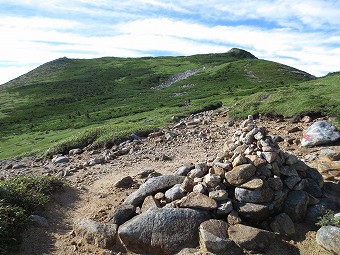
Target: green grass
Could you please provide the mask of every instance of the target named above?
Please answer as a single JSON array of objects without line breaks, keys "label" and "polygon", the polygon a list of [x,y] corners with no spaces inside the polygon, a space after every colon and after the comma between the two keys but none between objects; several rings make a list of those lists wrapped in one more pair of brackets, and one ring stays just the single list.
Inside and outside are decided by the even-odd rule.
[{"label": "green grass", "polygon": [[[0,91],[0,159],[33,153],[38,154],[65,152],[72,148],[93,143],[99,146],[108,145],[125,137],[132,133],[145,133],[158,128],[170,122],[173,115],[185,116],[189,114],[223,105],[229,107],[238,102],[248,106],[233,110],[233,116],[238,117],[261,110],[268,112],[265,103],[275,111],[285,114],[294,114],[315,106],[316,100],[310,102],[310,97],[317,96],[330,86],[338,86],[327,83],[323,89],[313,91],[315,95],[308,91],[303,91],[301,83],[312,79],[312,76],[287,66],[272,62],[258,59],[240,50],[235,50],[221,54],[208,54],[180,57],[113,58],[109,57],[87,60],[63,58],[47,63],[27,74],[7,84]],[[296,102],[296,110],[285,111],[284,106],[271,107],[274,103],[289,104],[285,97],[280,97],[281,92],[291,96],[300,89],[312,105],[301,105],[300,95],[290,97]],[[160,90],[150,89],[166,82],[172,75],[204,67],[203,71]],[[323,96],[326,102],[316,107],[326,109],[329,105],[329,93]],[[271,94],[269,98],[259,103],[257,99],[264,93]]]},{"label": "green grass", "polygon": [[0,254],[8,254],[20,246],[22,232],[28,228],[30,224],[29,217],[32,214],[43,209],[45,205],[49,202],[51,194],[62,189],[65,184],[59,179],[55,177],[46,177],[29,176],[25,177],[17,177],[5,180],[0,182]]},{"label": "green grass", "polygon": [[339,126],[340,106],[340,94],[339,90],[340,84],[340,73],[334,73],[318,79],[282,87],[274,91],[262,91],[246,97],[239,102],[237,107],[234,107],[230,115],[236,118],[244,117],[248,114],[260,113],[265,114],[279,114],[285,116],[292,116],[318,112],[325,116],[336,116],[335,124]]}]

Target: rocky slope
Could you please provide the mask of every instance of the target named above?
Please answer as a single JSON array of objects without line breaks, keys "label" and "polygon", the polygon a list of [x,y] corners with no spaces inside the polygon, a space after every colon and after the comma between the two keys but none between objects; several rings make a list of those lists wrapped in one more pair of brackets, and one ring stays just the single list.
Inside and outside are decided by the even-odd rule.
[{"label": "rocky slope", "polygon": [[[70,187],[63,193],[57,195],[47,211],[40,213],[49,220],[49,227],[33,227],[26,235],[21,254],[107,254],[130,253],[124,247],[116,245],[113,250],[108,250],[89,244],[77,233],[72,230],[77,219],[89,219],[104,223],[108,221],[108,216],[134,191],[149,177],[160,174],[173,174],[180,166],[189,166],[205,162],[212,163],[220,152],[224,144],[235,132],[240,123],[231,121],[228,117],[227,110],[217,112],[207,112],[191,116],[181,122],[165,128],[142,139],[132,135],[130,140],[106,150],[95,150],[88,148],[73,152],[65,157],[55,157],[53,161],[48,159],[25,158],[16,160],[1,162],[0,178],[7,178],[20,174],[30,174],[57,175],[61,176],[70,182]],[[325,179],[324,190],[324,196],[338,202],[340,174],[340,162],[335,160],[340,151],[339,143],[331,145],[308,148],[301,148],[300,143],[302,133],[312,120],[306,118],[294,123],[290,120],[281,120],[255,119],[256,123],[267,128],[270,135],[281,137],[279,144],[281,150],[293,154],[310,166],[318,169]],[[270,248],[266,254],[330,254],[315,243],[315,226],[312,224],[296,223],[296,235],[286,241]],[[335,151],[331,157],[325,148]]]}]

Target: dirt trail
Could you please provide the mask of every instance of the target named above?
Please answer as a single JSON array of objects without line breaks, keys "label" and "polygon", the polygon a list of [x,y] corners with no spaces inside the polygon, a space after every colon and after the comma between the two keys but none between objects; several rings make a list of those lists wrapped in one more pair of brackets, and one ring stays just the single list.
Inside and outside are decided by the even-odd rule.
[{"label": "dirt trail", "polygon": [[[143,171],[151,169],[163,174],[173,173],[180,166],[215,160],[217,154],[221,152],[223,144],[233,133],[238,126],[238,122],[231,127],[225,124],[229,121],[226,112],[209,112],[186,119],[188,126],[175,129],[171,127],[163,129],[164,133],[173,132],[178,135],[167,140],[164,135],[154,138],[146,138],[137,143],[132,142],[130,152],[106,163],[77,169],[64,177],[71,185],[63,192],[55,195],[54,202],[41,214],[49,220],[49,228],[33,227],[25,233],[24,241],[21,250],[17,255],[30,254],[34,255],[49,254],[59,255],[66,254],[120,254],[127,254],[123,247],[117,247],[114,251],[105,250],[86,244],[73,234],[72,230],[75,220],[83,218],[89,218],[99,221],[105,222],[107,214],[122,202],[127,195],[135,189],[124,189],[114,187],[115,182],[128,175],[134,177]],[[322,163],[332,170],[324,173],[334,181],[339,182],[340,174],[340,164],[322,159],[319,155],[320,150],[326,147],[303,149],[299,145],[299,140],[302,136],[302,132],[309,124],[300,122],[295,124],[290,121],[279,122],[275,120],[256,120],[258,124],[265,127],[270,131],[270,135],[280,135],[286,140],[279,143],[282,150],[292,153],[303,159],[309,154],[316,155],[316,159],[306,163],[313,167],[317,167]],[[307,255],[330,254],[315,243],[315,227],[301,224],[297,225],[298,233],[296,240],[274,245],[268,254],[298,254]],[[80,155],[70,156],[70,166],[77,166],[102,153],[89,150]],[[27,169],[25,173],[51,174],[51,169],[47,170],[46,162],[34,163],[35,167]],[[294,127],[299,127],[300,131],[288,134],[287,130]],[[340,151],[340,143],[330,147],[336,151]],[[136,179],[135,188],[141,183],[142,179]],[[0,170],[0,176],[5,174]]]}]

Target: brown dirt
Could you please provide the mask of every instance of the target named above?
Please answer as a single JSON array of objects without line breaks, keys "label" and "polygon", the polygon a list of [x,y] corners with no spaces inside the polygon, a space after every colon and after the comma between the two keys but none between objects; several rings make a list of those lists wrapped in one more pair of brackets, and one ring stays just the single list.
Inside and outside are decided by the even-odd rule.
[{"label": "brown dirt", "polygon": [[[14,175],[34,173],[39,174],[62,175],[66,169],[71,169],[64,178],[71,184],[64,192],[55,195],[53,201],[42,215],[48,219],[50,227],[46,228],[33,227],[24,234],[24,241],[20,250],[16,255],[31,254],[51,254],[55,255],[70,254],[130,254],[122,247],[117,247],[113,250],[104,250],[85,243],[73,234],[72,228],[75,221],[82,218],[89,218],[104,222],[108,213],[122,202],[126,196],[132,192],[143,180],[135,178],[137,182],[134,188],[126,189],[114,188],[115,182],[128,175],[133,177],[144,170],[151,169],[163,174],[173,173],[180,166],[209,161],[213,160],[222,149],[223,144],[233,133],[239,122],[230,127],[225,124],[228,120],[227,112],[209,112],[188,118],[186,121],[189,122],[196,118],[201,119],[201,123],[187,128],[172,129],[172,127],[165,127],[163,131],[170,130],[179,134],[176,138],[166,141],[163,136],[155,138],[144,138],[140,143],[134,142],[130,144],[130,153],[118,157],[107,163],[81,168],[80,165],[92,158],[102,153],[102,151],[87,150],[80,155],[70,156],[70,164],[60,167],[51,165],[49,158],[37,160],[32,158],[19,159],[30,167],[18,170],[5,170],[5,166],[12,162],[1,162],[0,177],[7,178]],[[296,155],[303,159],[309,154],[314,154],[317,158],[309,162],[305,160],[307,164],[320,169],[320,164],[323,164],[322,172],[328,180],[338,183],[340,179],[340,162],[327,160],[319,155],[320,150],[329,146],[322,146],[314,148],[303,148],[299,147],[299,141],[302,136],[302,131],[297,132],[288,134],[287,130],[297,126],[303,131],[311,123],[293,123],[289,120],[280,121],[276,120],[261,119],[256,121],[259,125],[264,126],[269,130],[271,135],[279,135],[285,138],[292,138],[292,145],[287,140],[279,143],[281,149]],[[316,244],[315,237],[315,226],[306,224],[297,224],[297,235],[293,240],[274,243],[266,254],[300,254],[304,255],[331,254]],[[331,146],[335,150],[340,151],[340,143]],[[172,160],[164,160],[164,155],[170,157]]]}]

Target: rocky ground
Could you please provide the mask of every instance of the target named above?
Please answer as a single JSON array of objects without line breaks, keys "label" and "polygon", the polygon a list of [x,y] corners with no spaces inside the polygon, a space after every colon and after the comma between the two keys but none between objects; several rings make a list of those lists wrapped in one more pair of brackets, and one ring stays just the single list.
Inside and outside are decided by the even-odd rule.
[{"label": "rocky ground", "polygon": [[[115,246],[114,250],[106,250],[88,244],[73,232],[73,226],[77,219],[91,219],[101,222],[106,222],[109,214],[116,207],[130,194],[144,182],[146,177],[158,174],[172,174],[181,166],[188,166],[204,162],[212,162],[221,151],[226,140],[230,138],[240,123],[231,121],[228,117],[227,111],[206,112],[188,117],[183,122],[166,127],[144,139],[138,139],[134,136],[128,141],[109,149],[97,149],[85,148],[80,151],[74,151],[65,158],[57,156],[53,159],[25,158],[0,162],[0,178],[4,179],[18,175],[35,174],[60,176],[70,183],[65,192],[55,195],[54,200],[42,215],[48,219],[48,227],[35,226],[25,233],[25,237],[21,250],[18,254],[132,254],[128,252],[122,246]],[[279,144],[281,149],[297,156],[308,165],[319,170],[325,180],[324,195],[339,202],[340,161],[336,158],[340,151],[340,143],[303,149],[300,145],[303,132],[316,119],[304,118],[298,121],[290,119],[271,119],[259,118],[255,120],[258,126],[266,127],[272,136],[279,136],[283,139]],[[296,224],[296,233],[292,239],[272,246],[266,254],[331,254],[315,243],[316,228],[313,223]],[[132,176],[132,182],[129,188],[116,185],[118,181],[127,176]],[[329,155],[327,149],[334,150],[336,154]]]}]

